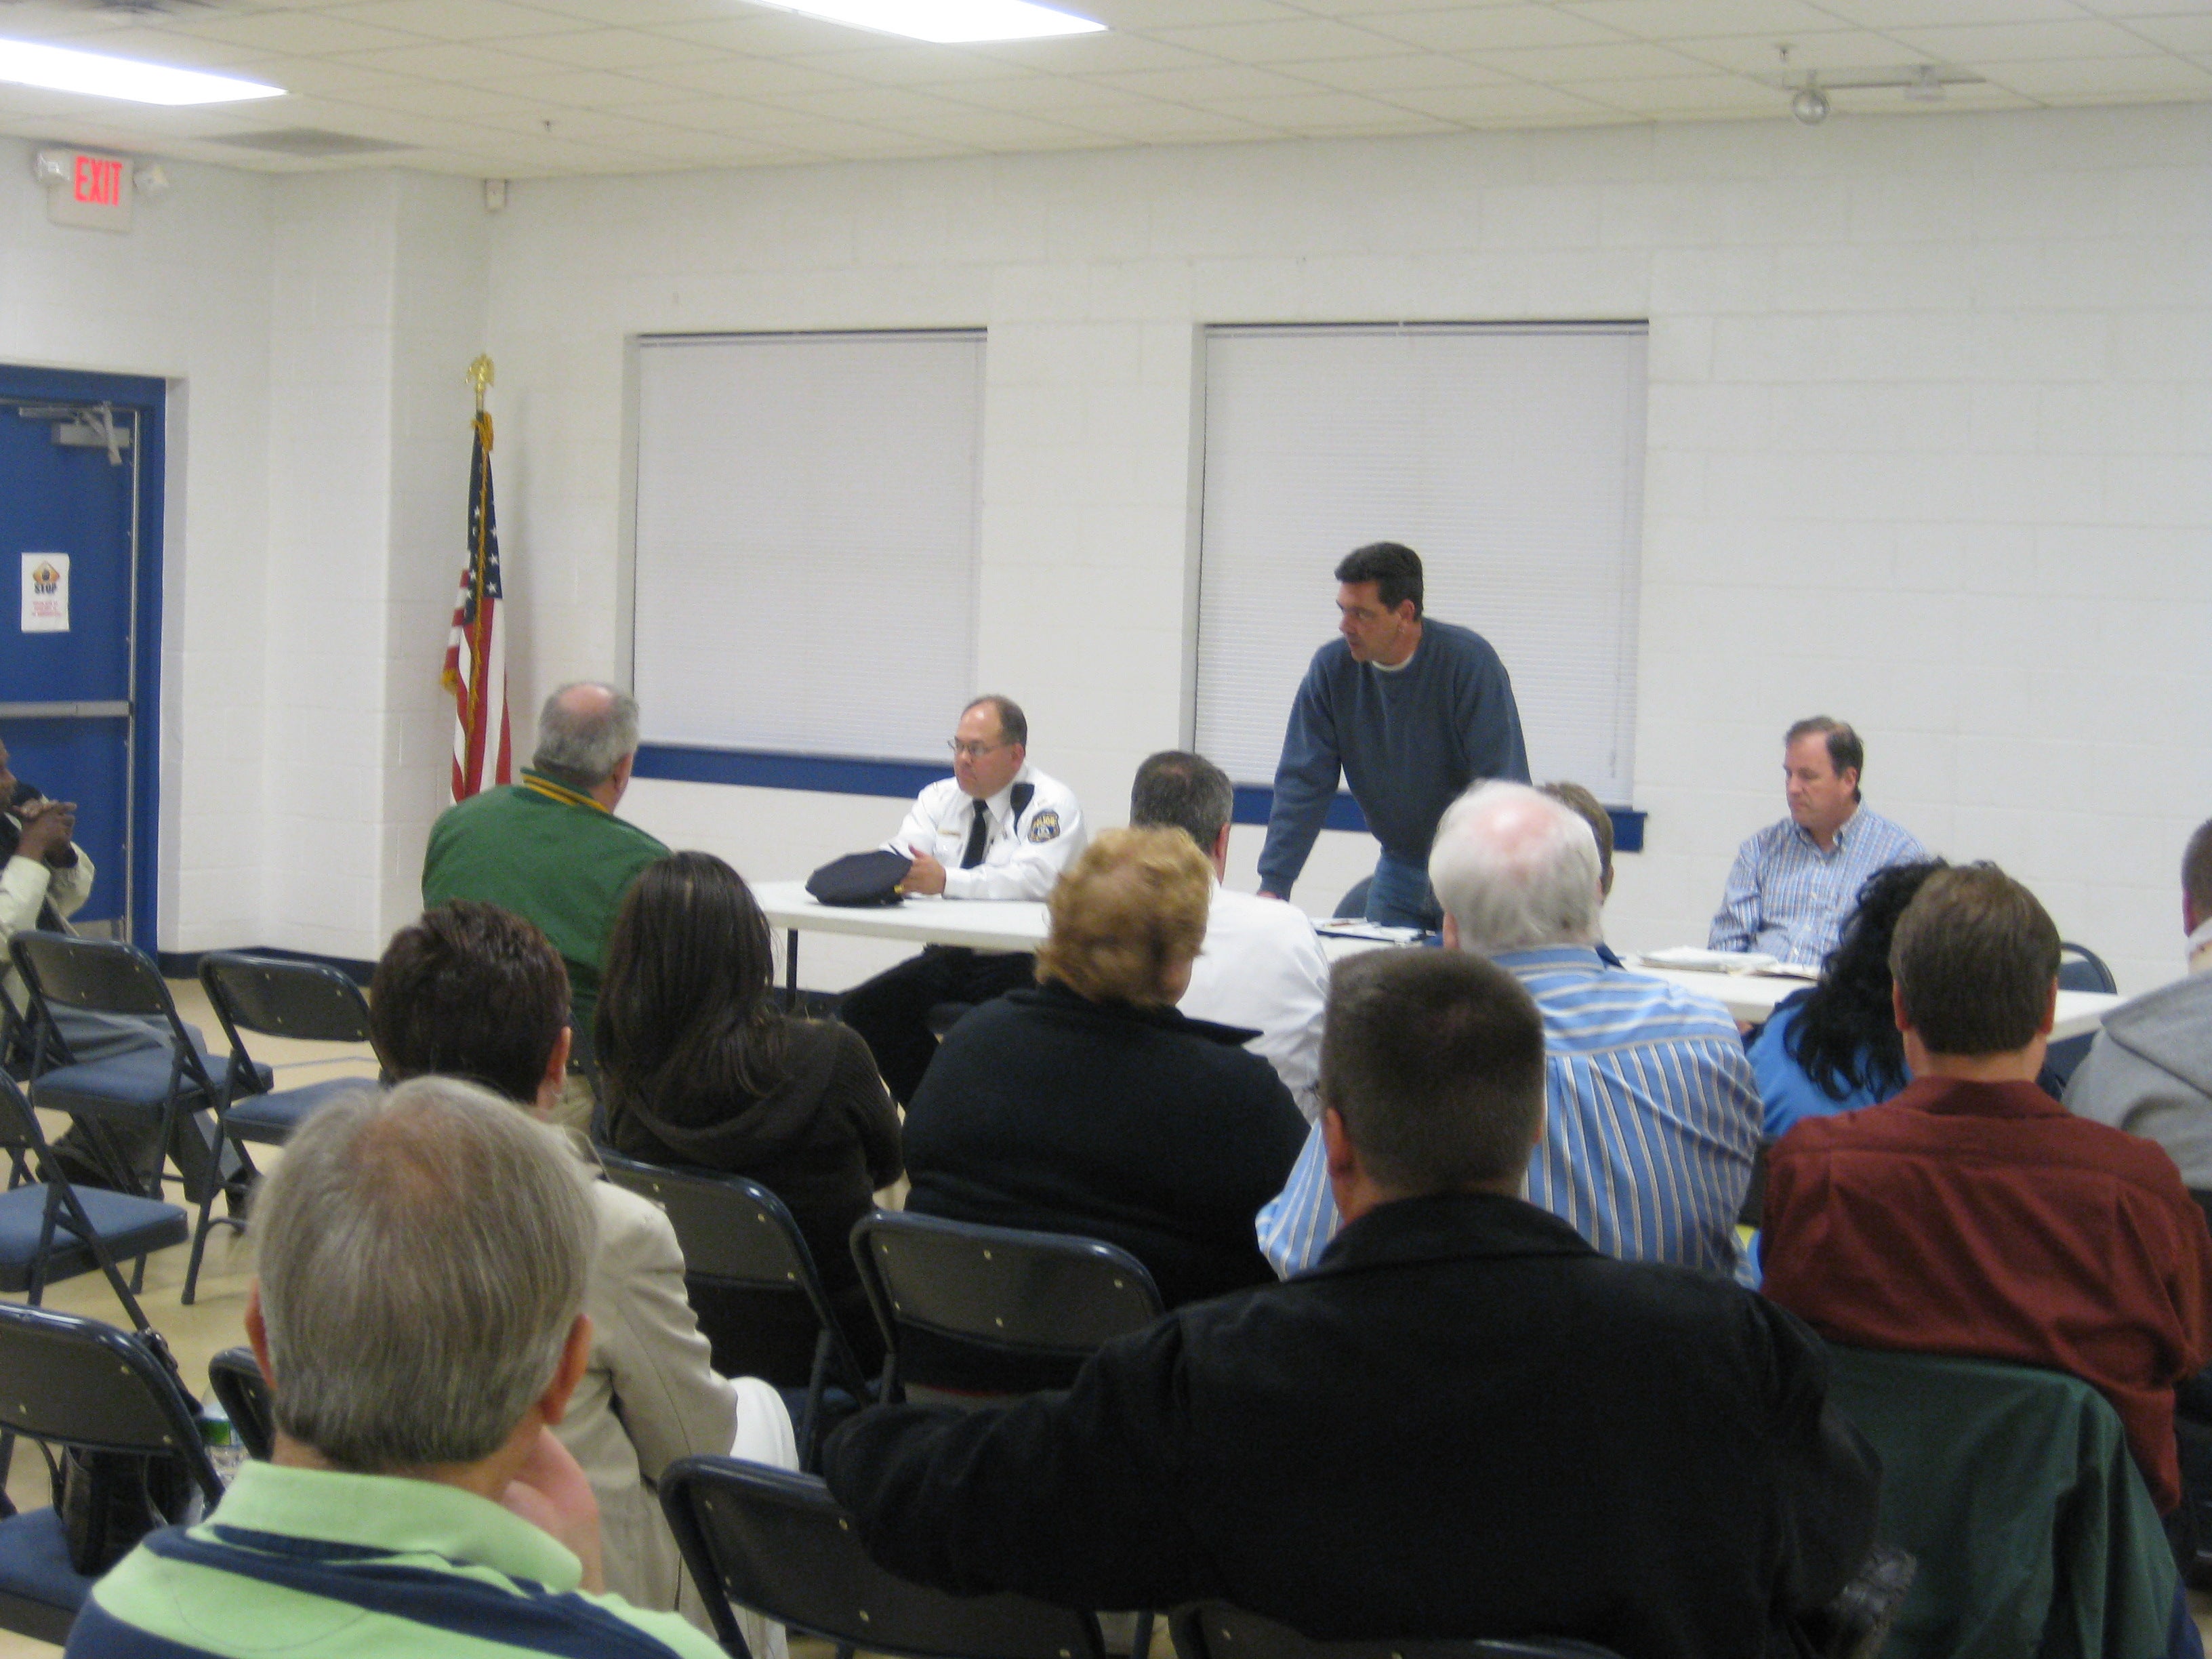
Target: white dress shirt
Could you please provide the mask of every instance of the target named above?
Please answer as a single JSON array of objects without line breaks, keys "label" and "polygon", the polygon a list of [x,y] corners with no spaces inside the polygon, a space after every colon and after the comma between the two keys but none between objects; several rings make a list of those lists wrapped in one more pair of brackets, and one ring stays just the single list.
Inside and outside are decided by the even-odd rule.
[{"label": "white dress shirt", "polygon": [[[918,797],[897,834],[885,847],[902,854],[927,853],[945,866],[945,897],[951,899],[1042,900],[1087,838],[1078,801],[1068,787],[1025,763],[1006,788],[986,800],[988,835],[982,863],[972,869],[959,868],[973,821],[973,799],[962,792],[956,779],[947,778],[927,786]],[[1017,813],[1012,797],[1030,785],[1027,799]]]},{"label": "white dress shirt", "polygon": [[1318,1057],[1330,966],[1310,918],[1290,902],[1236,891],[1215,884],[1204,943],[1179,1009],[1191,1018],[1261,1031],[1247,1048],[1269,1060],[1310,1123],[1317,1120]]}]

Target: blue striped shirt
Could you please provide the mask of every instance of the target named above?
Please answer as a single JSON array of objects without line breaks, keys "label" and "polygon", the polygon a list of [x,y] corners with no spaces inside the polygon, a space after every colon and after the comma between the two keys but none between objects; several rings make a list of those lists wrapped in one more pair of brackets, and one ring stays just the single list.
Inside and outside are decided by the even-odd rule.
[{"label": "blue striped shirt", "polygon": [[1722,906],[1711,924],[1707,947],[1715,951],[1764,952],[1784,963],[1817,969],[1825,963],[1868,878],[1890,866],[1926,860],[1929,855],[1912,835],[1893,822],[1861,806],[1836,833],[1832,848],[1824,853],[1808,832],[1788,817],[1759,831],[1743,842],[1728,878]]},{"label": "blue striped shirt", "polygon": [[[1739,1264],[1735,1228],[1759,1139],[1761,1110],[1751,1070],[1732,1020],[1721,1005],[1647,976],[1607,968],[1589,947],[1555,947],[1499,954],[1493,960],[1516,975],[1537,1002],[1547,1042],[1545,1132],[1523,1188],[1527,1199],[1571,1224],[1595,1249],[1625,1260],[1665,1261],[1732,1274]],[[1259,1213],[1256,1226],[1261,1250],[1285,1278],[1315,1262],[1340,1226],[1316,1126],[1284,1191]]]}]

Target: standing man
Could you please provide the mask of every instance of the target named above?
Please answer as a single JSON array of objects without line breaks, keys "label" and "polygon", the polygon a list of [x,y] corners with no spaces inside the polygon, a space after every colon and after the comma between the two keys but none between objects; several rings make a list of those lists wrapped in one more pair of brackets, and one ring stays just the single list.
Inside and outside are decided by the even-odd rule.
[{"label": "standing man", "polygon": [[1910,832],[1861,805],[1862,740],[1848,724],[1823,715],[1798,720],[1785,733],[1785,787],[1790,816],[1746,839],[1738,853],[1708,939],[1714,951],[1766,953],[1788,964],[1819,969],[1837,945],[1844,920],[1854,910],[1860,890],[1873,874],[1893,865],[1926,861],[1930,856]]},{"label": "standing man", "polygon": [[[573,683],[556,689],[540,711],[537,750],[518,784],[488,788],[447,810],[430,830],[422,879],[424,908],[465,898],[494,903],[536,924],[562,957],[571,984],[572,1069],[588,1072],[593,1016],[607,942],[622,900],[638,873],[669,850],[653,836],[613,814],[629,782],[639,741],[637,703],[625,693],[603,684]],[[562,1108],[561,1120],[580,1127],[592,1106],[588,1085],[578,1076]]]},{"label": "standing man", "polygon": [[[963,710],[950,746],[956,774],[923,789],[889,848],[913,859],[900,892],[957,900],[1042,900],[1086,837],[1079,803],[1066,785],[1026,765],[1026,715],[1010,698],[994,694],[977,697]],[[1032,953],[982,953],[963,947],[933,946],[845,994],[838,1015],[867,1042],[884,1079],[902,1107],[909,1101],[935,1051],[936,1041],[927,1022],[930,1009],[943,1003],[979,1003],[1035,981]]]},{"label": "standing man", "polygon": [[1530,774],[1508,672],[1488,641],[1466,629],[1424,618],[1422,560],[1408,547],[1384,541],[1357,549],[1336,566],[1340,637],[1316,652],[1294,702],[1277,772],[1267,839],[1258,864],[1262,896],[1287,899],[1317,836],[1341,774],[1382,847],[1364,913],[1370,922],[1434,929],[1442,918],[1425,873],[1431,844],[1444,810],[1472,784],[1493,778],[1527,783]]}]

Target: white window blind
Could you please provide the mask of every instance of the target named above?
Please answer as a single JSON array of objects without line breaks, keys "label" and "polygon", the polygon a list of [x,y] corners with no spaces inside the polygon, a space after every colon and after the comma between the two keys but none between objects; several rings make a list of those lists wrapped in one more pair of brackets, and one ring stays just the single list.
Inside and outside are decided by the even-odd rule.
[{"label": "white window blind", "polygon": [[1473,629],[1498,649],[1512,678],[1534,778],[1579,781],[1610,805],[1631,803],[1645,397],[1646,329],[1643,325],[1469,325],[1211,329],[1206,346],[1205,466],[1195,714],[1197,745],[1241,783],[1271,782],[1294,692],[1315,651],[1334,630],[1334,564],[1355,546],[1386,539],[1411,545],[1425,562],[1425,614]]},{"label": "white window blind", "polygon": [[983,335],[962,333],[646,337],[638,345],[633,674],[647,739],[713,747],[942,761],[945,733],[972,690]]}]

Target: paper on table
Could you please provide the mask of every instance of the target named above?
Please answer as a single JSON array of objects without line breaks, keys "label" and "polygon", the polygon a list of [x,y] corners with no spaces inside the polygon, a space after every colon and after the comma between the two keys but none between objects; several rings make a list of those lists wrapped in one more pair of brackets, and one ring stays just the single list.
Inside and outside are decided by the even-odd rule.
[{"label": "paper on table", "polygon": [[1730,974],[1765,973],[1777,969],[1782,965],[1771,955],[1753,952],[1723,952],[1698,947],[1682,946],[1639,953],[1639,962],[1647,965],[1678,969]]},{"label": "paper on table", "polygon": [[1316,923],[1316,931],[1322,936],[1372,940],[1394,943],[1407,943],[1425,938],[1423,930],[1413,927],[1383,925],[1358,919],[1343,918]]}]

